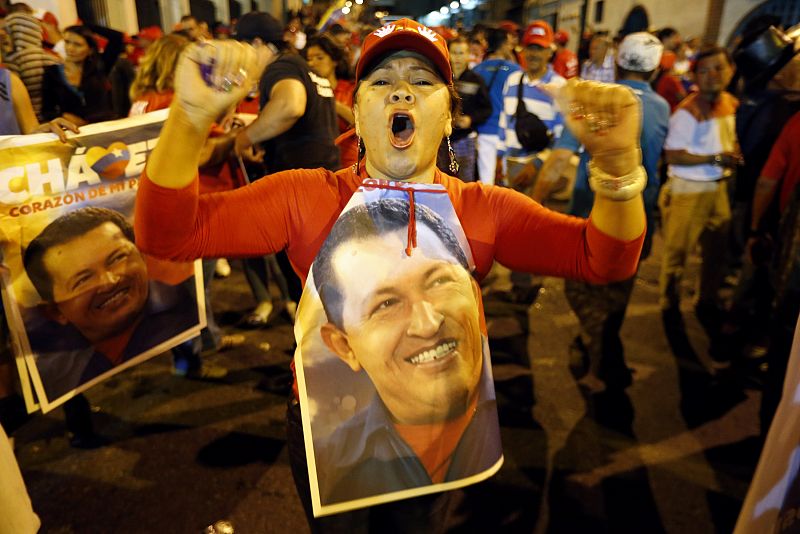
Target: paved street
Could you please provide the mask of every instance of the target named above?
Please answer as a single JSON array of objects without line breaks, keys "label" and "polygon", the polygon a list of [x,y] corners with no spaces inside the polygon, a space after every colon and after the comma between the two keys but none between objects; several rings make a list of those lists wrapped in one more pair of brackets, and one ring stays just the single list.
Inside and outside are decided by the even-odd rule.
[{"label": "paved street", "polygon": [[[628,363],[635,371],[634,384],[623,394],[590,394],[579,388],[571,372],[569,346],[577,331],[577,320],[565,304],[562,280],[546,278],[531,309],[490,299],[486,300],[505,457],[503,469],[482,489],[480,505],[492,512],[488,532],[584,532],[691,533],[731,532],[757,457],[757,415],[760,394],[735,378],[716,379],[708,372],[707,341],[687,301],[684,312],[686,336],[665,337],[657,304],[658,240],[654,255],[642,265],[622,334]],[[170,356],[161,355],[90,390],[87,396],[96,408],[96,429],[112,443],[98,450],[71,450],[64,435],[62,410],[34,417],[16,433],[17,452],[35,509],[41,516],[45,533],[196,533],[217,519],[231,519],[238,533],[307,532],[305,521],[292,483],[284,437],[285,397],[266,391],[290,361],[292,327],[279,315],[267,330],[239,330],[235,325],[254,302],[237,264],[231,278],[214,281],[215,305],[220,321],[229,332],[243,332],[248,340],[243,347],[207,358],[232,370],[223,383],[215,384],[172,377]],[[491,287],[502,288],[506,276],[498,269]]]}]

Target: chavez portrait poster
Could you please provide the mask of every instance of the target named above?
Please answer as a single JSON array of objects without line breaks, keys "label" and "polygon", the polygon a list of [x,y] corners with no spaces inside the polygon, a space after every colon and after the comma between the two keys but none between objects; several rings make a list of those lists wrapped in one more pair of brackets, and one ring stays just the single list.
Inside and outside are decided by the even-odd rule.
[{"label": "chavez portrait poster", "polygon": [[47,411],[102,380],[196,335],[205,323],[202,278],[197,265],[157,261],[142,254],[136,246],[132,225],[138,180],[150,151],[154,147],[167,112],[82,127],[81,133],[61,143],[52,134],[0,138],[0,230],[2,238],[4,306],[24,387],[29,380],[43,411]]},{"label": "chavez portrait poster", "polygon": [[503,463],[497,412],[479,285],[472,276],[474,266],[468,243],[445,189],[439,185],[407,184],[368,179],[351,198],[317,255],[306,284],[295,327],[297,339],[296,366],[315,516],[320,516],[464,486],[490,477]]}]

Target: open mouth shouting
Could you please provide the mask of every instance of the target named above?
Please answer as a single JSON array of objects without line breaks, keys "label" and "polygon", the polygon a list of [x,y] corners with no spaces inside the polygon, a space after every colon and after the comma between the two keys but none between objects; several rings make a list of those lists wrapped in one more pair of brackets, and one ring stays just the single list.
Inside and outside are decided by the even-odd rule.
[{"label": "open mouth shouting", "polygon": [[455,339],[446,339],[441,341],[434,346],[421,351],[410,357],[404,360],[416,366],[422,366],[441,363],[452,358],[455,354],[457,343]]},{"label": "open mouth shouting", "polygon": [[413,117],[409,114],[401,112],[395,112],[390,118],[390,142],[395,148],[402,149],[406,148],[412,144],[415,133],[415,127]]}]

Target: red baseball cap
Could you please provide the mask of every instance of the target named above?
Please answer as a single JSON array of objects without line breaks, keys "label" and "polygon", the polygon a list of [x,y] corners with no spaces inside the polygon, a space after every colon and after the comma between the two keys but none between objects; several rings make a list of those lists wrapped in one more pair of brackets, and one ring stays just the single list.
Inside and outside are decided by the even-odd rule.
[{"label": "red baseball cap", "polygon": [[512,21],[508,20],[503,20],[498,24],[498,28],[510,33],[518,34],[520,28],[519,25]]},{"label": "red baseball cap", "polygon": [[141,28],[139,33],[138,33],[137,37],[141,39],[145,39],[151,41],[155,41],[162,37],[163,33],[160,27],[156,26],[149,26],[144,28]]},{"label": "red baseball cap", "polygon": [[564,45],[569,41],[569,33],[565,30],[560,30],[554,33],[554,41],[559,44]]},{"label": "red baseball cap", "polygon": [[401,19],[385,25],[367,36],[363,42],[361,55],[356,67],[355,79],[356,83],[387,53],[397,51],[412,51],[418,53],[431,61],[438,70],[447,84],[452,84],[452,71],[449,59],[449,52],[445,39],[435,31],[411,19]]},{"label": "red baseball cap", "polygon": [[523,46],[537,45],[545,48],[549,48],[552,46],[554,38],[553,31],[550,25],[546,22],[542,20],[537,20],[528,25],[525,31],[522,42]]}]

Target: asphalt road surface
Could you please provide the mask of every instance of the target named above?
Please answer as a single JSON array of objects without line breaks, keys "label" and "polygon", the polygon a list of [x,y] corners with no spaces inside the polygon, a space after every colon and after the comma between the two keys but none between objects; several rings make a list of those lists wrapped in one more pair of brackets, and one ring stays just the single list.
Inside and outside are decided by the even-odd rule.
[{"label": "asphalt road surface", "polygon": [[[561,279],[540,279],[541,289],[531,307],[487,298],[486,304],[505,458],[502,469],[490,482],[480,505],[491,511],[487,532],[618,532],[690,534],[731,531],[757,459],[759,392],[743,379],[713,375],[707,355],[708,343],[686,296],[684,331],[666,338],[657,304],[658,241],[653,256],[642,264],[622,333],[628,365],[634,370],[634,383],[625,392],[592,394],[580,387],[571,372],[569,346],[577,331],[577,321],[565,302]],[[227,367],[230,375],[217,384],[172,376],[170,355],[160,355],[89,390],[96,429],[110,444],[90,451],[71,448],[66,438],[62,410],[36,415],[15,433],[18,458],[36,511],[41,515],[44,533],[197,533],[216,520],[229,519],[238,533],[302,533],[308,530],[291,477],[285,442],[285,394],[274,392],[292,356],[292,327],[285,317],[275,314],[268,328],[244,331],[236,325],[254,303],[237,263],[230,278],[214,281],[214,306],[227,333],[243,332],[247,342],[237,349],[207,356],[207,361]],[[503,288],[508,274],[497,268],[485,292]]]}]

